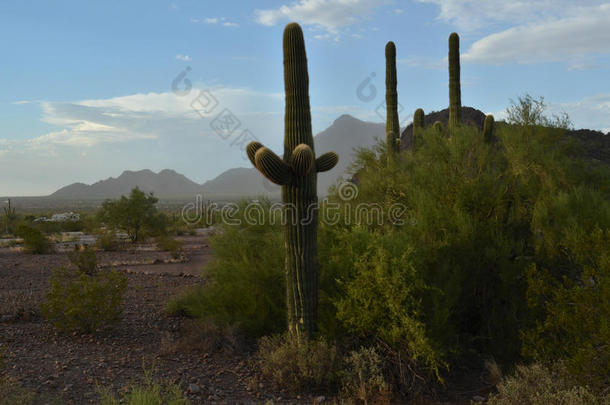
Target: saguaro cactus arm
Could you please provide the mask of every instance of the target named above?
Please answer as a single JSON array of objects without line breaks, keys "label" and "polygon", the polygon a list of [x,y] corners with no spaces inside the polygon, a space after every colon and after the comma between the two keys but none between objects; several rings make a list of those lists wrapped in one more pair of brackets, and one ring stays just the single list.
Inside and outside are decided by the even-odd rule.
[{"label": "saguaro cactus arm", "polygon": [[274,183],[280,185],[285,185],[290,183],[292,176],[292,172],[289,166],[278,156],[272,151],[266,147],[262,147],[256,152],[254,160],[256,168],[267,178]]},{"label": "saguaro cactus arm", "polygon": [[339,157],[335,152],[328,152],[323,154],[316,159],[315,163],[317,172],[325,172],[331,170],[338,163]]},{"label": "saguaro cactus arm", "polygon": [[248,157],[252,164],[252,165],[256,167],[255,159],[255,155],[256,153],[259,149],[264,147],[262,144],[256,141],[253,141],[248,144],[246,148],[246,152]]},{"label": "saguaro cactus arm", "polygon": [[314,164],[314,154],[312,150],[308,145],[304,144],[299,144],[293,151],[290,157],[289,162],[290,167],[292,168],[295,174],[299,176],[303,176],[307,175]]}]

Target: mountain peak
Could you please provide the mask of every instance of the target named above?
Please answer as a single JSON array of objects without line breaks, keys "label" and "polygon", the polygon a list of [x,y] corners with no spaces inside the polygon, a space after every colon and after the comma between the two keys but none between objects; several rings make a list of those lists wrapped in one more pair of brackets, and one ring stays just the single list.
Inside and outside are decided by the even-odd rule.
[{"label": "mountain peak", "polygon": [[333,125],[346,123],[361,122],[363,122],[362,121],[348,114],[343,114],[337,118],[334,122]]}]

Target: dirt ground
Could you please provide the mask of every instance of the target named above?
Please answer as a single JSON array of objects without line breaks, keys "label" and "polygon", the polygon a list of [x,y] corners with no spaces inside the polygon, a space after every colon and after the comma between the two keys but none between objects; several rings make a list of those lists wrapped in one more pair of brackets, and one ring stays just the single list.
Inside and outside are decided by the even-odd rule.
[{"label": "dirt ground", "polygon": [[67,334],[58,332],[40,316],[38,308],[46,293],[53,268],[69,263],[66,254],[30,255],[4,248],[0,249],[0,344],[6,347],[5,367],[9,377],[24,388],[52,398],[60,397],[68,404],[96,403],[100,399],[95,386],[113,387],[115,391],[127,389],[131,383],[141,381],[143,374],[143,362],[148,367],[154,363],[154,378],[179,383],[193,403],[261,403],[266,400],[311,403],[312,398],[281,398],[282,393],[269,393],[259,386],[249,389],[252,373],[247,363],[248,352],[187,350],[183,344],[183,331],[189,320],[166,315],[163,310],[169,298],[186,288],[204,283],[200,272],[213,257],[206,236],[179,237],[184,243],[184,258],[176,263],[167,252],[155,251],[144,246],[144,250],[117,252],[98,252],[98,263],[103,268],[113,268],[125,271],[128,277],[128,289],[125,295],[122,320],[110,329],[94,335]]}]

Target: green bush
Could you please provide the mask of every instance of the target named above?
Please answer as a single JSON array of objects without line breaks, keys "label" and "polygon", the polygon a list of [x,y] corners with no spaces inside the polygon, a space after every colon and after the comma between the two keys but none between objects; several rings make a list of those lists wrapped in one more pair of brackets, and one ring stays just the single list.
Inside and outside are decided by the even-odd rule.
[{"label": "green bush", "polygon": [[97,246],[101,249],[105,251],[116,251],[120,249],[120,243],[117,239],[115,231],[108,231],[101,234],[97,237]]},{"label": "green bush", "polygon": [[158,245],[162,250],[170,252],[172,258],[177,259],[181,256],[183,244],[184,243],[168,236],[160,236],[156,238]]},{"label": "green bush", "polygon": [[153,380],[152,374],[152,370],[145,370],[143,382],[139,384],[133,383],[127,392],[121,392],[117,399],[110,389],[106,388],[98,388],[101,394],[101,405],[189,405],[190,401],[183,397],[181,387],[174,383],[160,383]]},{"label": "green bush", "polygon": [[25,250],[29,253],[36,254],[43,254],[52,252],[52,246],[47,238],[43,232],[36,228],[25,224],[22,224],[17,227],[17,235],[22,238],[24,242],[24,246]]},{"label": "green bush", "polygon": [[610,404],[610,395],[605,398],[595,396],[588,387],[578,385],[572,380],[563,363],[559,362],[548,366],[536,362],[528,366],[517,365],[514,375],[506,378],[497,387],[498,393],[489,397],[487,404],[492,405],[583,405]]},{"label": "green bush", "polygon": [[260,372],[260,377],[278,389],[284,389],[293,393],[301,392],[305,390],[309,391],[322,390],[333,388],[336,384],[339,366],[336,347],[321,338],[316,340],[300,341],[295,337],[288,334],[260,338],[258,349],[254,356],[253,361]]},{"label": "green bush", "polygon": [[368,348],[362,347],[360,350],[351,352],[344,360],[344,365],[340,373],[341,377],[342,393],[345,398],[359,400],[366,405],[370,403],[377,404],[389,403],[390,397],[390,388],[383,374],[384,364],[384,360],[380,354],[373,348]]},{"label": "green bush", "polygon": [[602,390],[610,384],[610,300],[610,229],[610,202],[598,192],[579,187],[547,198],[536,207],[534,219],[535,229],[540,237],[536,247],[539,260],[528,268],[528,302],[533,313],[537,314],[535,326],[524,332],[524,354],[538,360],[548,360],[565,359],[568,368],[579,382],[588,384],[596,390]]},{"label": "green bush", "polygon": [[[258,221],[254,224],[248,225],[243,215],[247,202],[243,202],[240,206],[239,217],[234,218],[243,222],[239,225],[223,225],[220,231],[210,238],[210,244],[215,253],[216,260],[209,265],[204,276],[208,281],[205,286],[194,288],[171,300],[168,306],[168,312],[175,314],[183,314],[195,318],[211,319],[221,326],[234,324],[247,335],[258,337],[265,334],[278,332],[285,328],[286,318],[283,255],[283,240],[280,225],[267,220]],[[261,204],[262,212],[269,212],[270,203],[264,200]]]},{"label": "green bush", "polygon": [[43,316],[61,330],[66,331],[81,330],[87,332],[93,332],[120,319],[123,294],[127,286],[127,277],[122,273],[115,271],[95,271],[95,256],[91,257],[90,252],[86,251],[71,256],[73,265],[69,267],[60,267],[55,269],[50,280],[50,290],[47,295],[46,302],[42,304],[41,308]]}]

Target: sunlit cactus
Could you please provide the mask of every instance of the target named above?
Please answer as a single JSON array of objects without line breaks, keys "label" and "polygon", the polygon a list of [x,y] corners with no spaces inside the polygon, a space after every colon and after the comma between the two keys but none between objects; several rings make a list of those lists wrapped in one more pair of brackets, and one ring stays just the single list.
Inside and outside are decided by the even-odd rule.
[{"label": "sunlit cactus", "polygon": [[451,129],[457,127],[460,122],[461,110],[460,66],[459,41],[459,37],[457,33],[452,33],[449,37],[449,53],[448,57],[449,69],[449,96],[450,100],[449,109],[449,128]]},{"label": "sunlit cactus", "polygon": [[307,338],[317,331],[318,289],[317,256],[317,228],[318,222],[317,201],[317,173],[331,170],[338,163],[338,155],[332,151],[315,158],[314,145],[311,126],[307,63],[303,33],[300,26],[294,22],[285,27],[283,39],[285,95],[285,131],[283,159],[258,142],[251,142],[247,147],[248,157],[255,167],[267,178],[274,183],[282,186],[282,197],[284,204],[285,226],[287,313],[289,333],[301,338]]},{"label": "sunlit cactus", "polygon": [[397,90],[396,59],[396,48],[394,43],[391,41],[386,44],[385,50],[386,62],[386,135],[387,151],[389,159],[399,152],[400,141],[399,136],[400,127],[399,126]]}]

